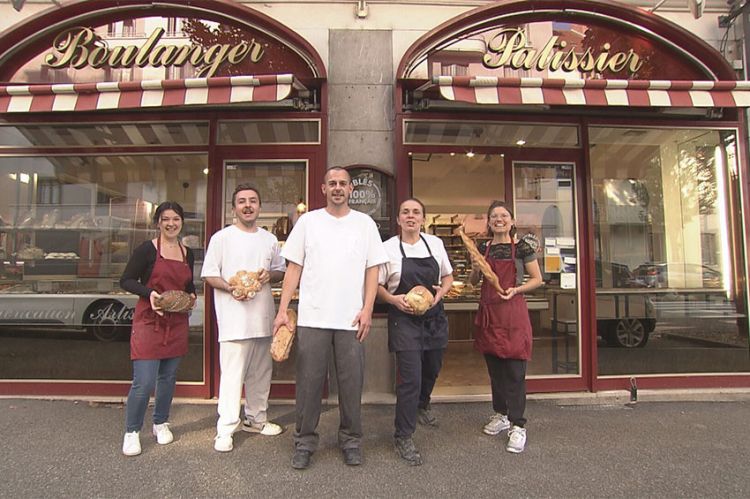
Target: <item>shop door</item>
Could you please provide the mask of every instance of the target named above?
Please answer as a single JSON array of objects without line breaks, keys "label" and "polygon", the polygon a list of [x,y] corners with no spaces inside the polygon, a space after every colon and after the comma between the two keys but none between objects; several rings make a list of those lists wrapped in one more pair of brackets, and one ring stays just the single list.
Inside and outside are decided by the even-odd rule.
[{"label": "shop door", "polygon": [[518,247],[526,246],[535,250],[544,285],[526,295],[533,331],[533,356],[528,365],[527,378],[541,381],[528,383],[531,390],[541,390],[549,385],[549,378],[555,378],[554,389],[583,389],[583,325],[580,303],[581,276],[579,271],[581,267],[580,235],[578,230],[576,176],[577,163],[575,158],[551,160],[525,153],[521,155],[515,154],[508,158],[512,177],[512,202],[516,222]]},{"label": "shop door", "polygon": [[[216,216],[220,221],[215,230],[223,228],[236,222],[233,211],[232,200],[235,188],[241,184],[249,184],[258,190],[261,198],[261,211],[256,223],[258,227],[275,235],[282,247],[298,217],[308,210],[309,203],[308,188],[309,169],[311,162],[309,157],[286,159],[279,158],[267,159],[250,159],[225,156],[221,162],[221,172],[222,184],[220,207]],[[295,351],[293,347],[289,360],[279,363],[274,362],[271,394],[271,398],[284,398],[293,397],[295,377]],[[218,393],[219,368],[218,361],[218,349],[215,349],[213,374],[214,384],[214,394]],[[281,282],[272,284],[272,292],[277,304],[281,291]],[[292,308],[296,308],[296,296],[292,303]],[[219,336],[217,331],[213,337]]]}]

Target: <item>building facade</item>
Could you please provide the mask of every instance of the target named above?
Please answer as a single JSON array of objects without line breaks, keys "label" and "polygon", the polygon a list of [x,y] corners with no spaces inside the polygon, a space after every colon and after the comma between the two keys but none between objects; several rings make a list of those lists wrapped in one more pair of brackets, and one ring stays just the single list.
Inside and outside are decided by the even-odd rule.
[{"label": "building facade", "polygon": [[[687,3],[672,1],[650,13],[651,2],[556,0],[485,2],[286,2],[95,0],[84,2],[27,2],[19,12],[4,4],[7,24],[0,33],[0,332],[0,394],[125,395],[130,378],[128,327],[135,300],[116,284],[133,247],[155,234],[147,222],[156,204],[167,199],[179,201],[187,211],[183,241],[197,253],[196,277],[209,236],[231,221],[231,193],[237,183],[250,180],[260,188],[264,199],[261,223],[284,241],[300,213],[324,204],[319,186],[327,166],[349,167],[355,184],[351,205],[375,218],[384,239],[394,234],[397,202],[413,195],[424,201],[428,214],[425,230],[444,239],[455,269],[455,286],[446,298],[451,338],[435,395],[447,398],[489,394],[488,378],[471,342],[479,292],[466,281],[469,263],[454,229],[461,226],[476,238],[484,237],[487,205],[500,198],[514,207],[519,235],[534,242],[546,285],[527,296],[534,332],[534,356],[529,365],[529,391],[597,391],[609,388],[750,387],[747,314],[747,130],[744,110],[750,105],[750,88],[743,75],[743,44],[733,27],[740,14],[718,0],[691,15]],[[217,392],[216,329],[211,298],[197,279],[200,303],[191,316],[191,347],[179,373],[178,396],[213,397]],[[387,351],[385,320],[379,317],[367,345],[366,398],[379,399],[393,395],[394,363]],[[294,390],[294,360],[275,365],[273,397],[290,397]]]}]

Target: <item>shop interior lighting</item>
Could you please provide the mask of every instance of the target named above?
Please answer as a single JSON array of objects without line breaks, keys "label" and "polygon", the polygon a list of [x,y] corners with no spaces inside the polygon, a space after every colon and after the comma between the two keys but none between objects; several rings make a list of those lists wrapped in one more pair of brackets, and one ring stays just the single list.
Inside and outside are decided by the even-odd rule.
[{"label": "shop interior lighting", "polygon": [[15,181],[16,179],[17,181],[17,174],[15,173],[10,173],[9,176],[10,179]]},{"label": "shop interior lighting", "polygon": [[203,174],[206,175],[208,175],[209,171],[209,169],[208,168],[204,168],[203,170]]},{"label": "shop interior lighting", "polygon": [[21,182],[24,183],[28,184],[30,180],[30,178],[28,174],[24,173],[20,173],[19,177]]},{"label": "shop interior lighting", "polygon": [[526,143],[526,141],[522,139],[520,139],[516,141],[516,145],[520,146],[524,146]]},{"label": "shop interior lighting", "polygon": [[451,152],[448,154],[452,157],[454,157],[456,153],[455,152]]},{"label": "shop interior lighting", "polygon": [[469,151],[466,153],[466,157],[471,158],[472,158],[476,155],[472,152],[474,151]]}]

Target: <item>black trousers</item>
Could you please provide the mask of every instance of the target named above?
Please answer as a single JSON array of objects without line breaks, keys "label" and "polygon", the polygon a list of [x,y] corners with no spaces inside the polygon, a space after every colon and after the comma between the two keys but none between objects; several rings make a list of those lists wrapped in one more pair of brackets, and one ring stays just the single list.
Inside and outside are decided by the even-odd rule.
[{"label": "black trousers", "polygon": [[440,370],[445,349],[404,351],[396,352],[397,374],[395,429],[395,437],[402,438],[409,438],[416,430],[418,408],[425,408],[429,405],[431,394]]},{"label": "black trousers", "polygon": [[507,415],[511,423],[522,428],[528,420],[524,417],[526,402],[526,385],[525,380],[527,361],[523,360],[499,358],[490,354],[485,354],[485,358],[491,383],[492,393],[492,404],[495,412]]}]

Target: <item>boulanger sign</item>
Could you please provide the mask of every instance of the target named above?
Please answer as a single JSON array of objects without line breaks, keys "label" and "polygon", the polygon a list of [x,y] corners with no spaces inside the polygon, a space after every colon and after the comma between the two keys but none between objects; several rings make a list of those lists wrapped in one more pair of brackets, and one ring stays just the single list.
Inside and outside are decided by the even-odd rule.
[{"label": "boulanger sign", "polygon": [[67,68],[82,69],[86,67],[97,68],[117,68],[174,66],[179,67],[189,63],[196,68],[196,77],[212,77],[223,63],[235,65],[247,60],[253,63],[260,62],[264,54],[264,47],[254,39],[239,42],[235,44],[221,43],[204,47],[195,43],[180,45],[158,44],[166,31],[162,28],[155,29],[142,45],[127,45],[110,47],[89,27],[75,27],[64,32],[57,36],[53,43],[52,51],[46,54],[44,60],[47,65],[54,69]]},{"label": "boulanger sign", "polygon": [[638,71],[644,62],[632,49],[626,52],[611,52],[611,43],[604,43],[600,51],[595,52],[588,48],[578,54],[574,48],[568,48],[568,43],[555,35],[551,36],[541,49],[528,46],[528,38],[524,28],[506,28],[499,31],[487,44],[487,48],[482,60],[483,66],[493,69],[507,67],[518,70],[522,69],[543,71],[547,70],[586,73],[594,72],[601,73],[607,70],[615,73],[626,71],[631,74]]}]

